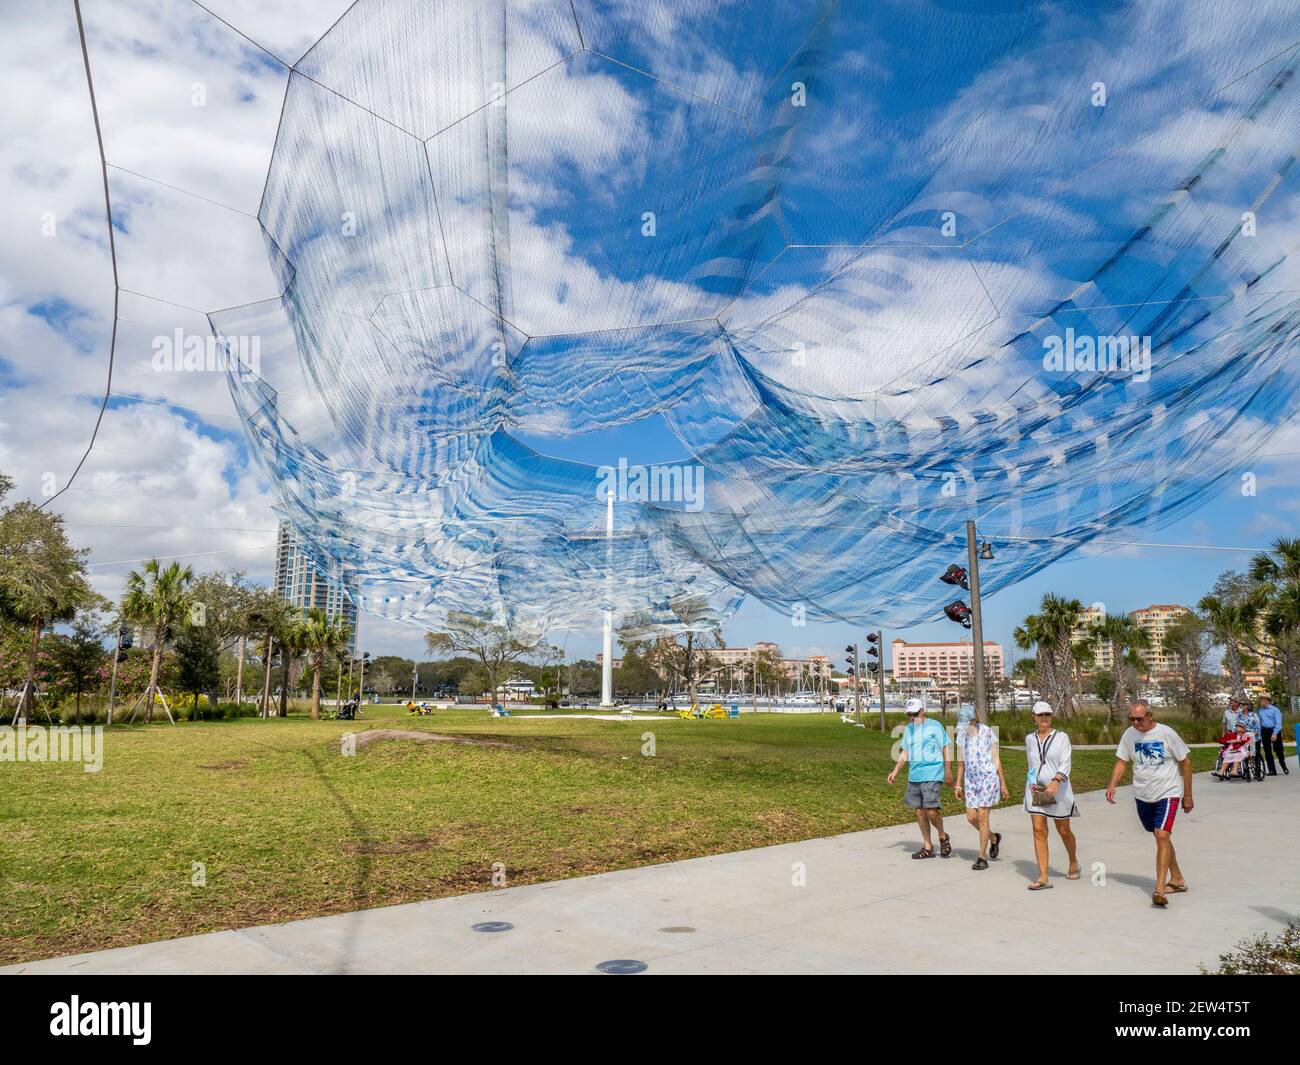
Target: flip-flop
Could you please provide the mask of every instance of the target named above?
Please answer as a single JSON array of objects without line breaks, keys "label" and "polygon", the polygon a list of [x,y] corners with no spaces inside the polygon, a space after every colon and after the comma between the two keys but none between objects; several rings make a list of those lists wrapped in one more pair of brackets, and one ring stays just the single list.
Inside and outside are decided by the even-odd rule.
[{"label": "flip-flop", "polygon": [[1066,879],[1076,881],[1081,878],[1081,870],[1076,870],[1072,872],[1067,872]]},{"label": "flip-flop", "polygon": [[989,849],[989,856],[991,860],[997,860],[999,856],[1002,834],[995,832],[992,836]]},{"label": "flip-flop", "polygon": [[1154,906],[1161,907],[1166,907],[1168,903],[1168,900],[1165,894],[1157,891],[1152,893],[1152,900]]},{"label": "flip-flop", "polygon": [[1180,884],[1172,884],[1172,883],[1167,886],[1166,891],[1170,893],[1183,893],[1188,891],[1188,886],[1186,883]]},{"label": "flip-flop", "polygon": [[1041,883],[1036,882],[1029,884],[1027,889],[1031,891],[1037,891],[1054,888],[1054,886],[1051,882]]}]

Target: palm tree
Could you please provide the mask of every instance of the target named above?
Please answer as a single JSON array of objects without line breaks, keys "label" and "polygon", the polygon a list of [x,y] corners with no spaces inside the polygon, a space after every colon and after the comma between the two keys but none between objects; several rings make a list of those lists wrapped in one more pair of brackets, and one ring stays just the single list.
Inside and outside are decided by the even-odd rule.
[{"label": "palm tree", "polygon": [[1119,708],[1125,704],[1131,689],[1132,670],[1141,662],[1138,652],[1149,647],[1150,640],[1146,631],[1125,613],[1107,615],[1099,621],[1093,622],[1088,630],[1097,649],[1110,648],[1112,689],[1108,707],[1108,721],[1114,721],[1117,717]]},{"label": "palm tree", "polygon": [[128,621],[145,626],[153,632],[153,644],[150,677],[145,696],[145,722],[150,723],[164,645],[171,637],[173,628],[189,613],[191,605],[189,590],[194,578],[192,567],[173,562],[163,569],[157,559],[151,559],[143,566],[143,572],[133,570],[128,576],[122,606],[122,615]]},{"label": "palm tree", "polygon": [[340,614],[330,617],[320,608],[312,608],[307,615],[302,630],[304,643],[313,671],[311,705],[311,718],[320,719],[321,680],[327,655],[341,655],[347,649],[351,634]]},{"label": "palm tree", "polygon": [[1241,699],[1249,700],[1244,674],[1246,658],[1256,636],[1263,600],[1262,592],[1235,601],[1213,594],[1203,597],[1199,604],[1200,610],[1204,612],[1214,642],[1224,648],[1224,667],[1227,671],[1233,688],[1233,694]]},{"label": "palm tree", "polygon": [[1252,560],[1249,577],[1264,590],[1267,598],[1264,615],[1265,631],[1279,654],[1289,694],[1293,694],[1300,690],[1300,540],[1281,538],[1275,540],[1269,552],[1257,554]]},{"label": "palm tree", "polygon": [[282,668],[282,682],[280,696],[279,717],[287,717],[289,693],[294,684],[300,660],[306,649],[306,623],[301,613],[291,612],[279,635],[280,653]]},{"label": "palm tree", "polygon": [[1036,671],[1045,695],[1058,714],[1067,715],[1072,711],[1076,666],[1076,652],[1073,636],[1082,615],[1082,605],[1078,599],[1067,599],[1048,593],[1042,597],[1039,614],[1029,615],[1013,635],[1018,647],[1023,650],[1035,649],[1036,655]]},{"label": "palm tree", "polygon": [[268,589],[259,589],[254,595],[248,611],[250,631],[262,635],[260,651],[264,672],[261,702],[261,717],[269,717],[270,687],[270,675],[277,642],[295,617],[294,612],[287,602]]},{"label": "palm tree", "polygon": [[[1032,683],[1028,686],[1042,694],[1048,694],[1053,688],[1053,666],[1050,647],[1049,637],[1041,617],[1037,615],[1028,615],[1022,625],[1013,630],[1013,638],[1018,648],[1023,651],[1033,650],[1035,654],[1034,665],[1032,669]],[[1027,668],[1028,659],[1021,659],[1027,666],[1021,670],[1028,680],[1031,670]]]},{"label": "palm tree", "polygon": [[[0,621],[32,631],[22,697],[16,715],[16,720],[27,721],[35,692],[35,680],[42,632],[50,624],[72,620],[79,608],[89,605],[97,598],[85,578],[85,552],[72,546],[65,533],[60,516],[44,511],[28,501],[22,501],[0,512]],[[0,497],[7,487],[6,479],[0,478]]]}]

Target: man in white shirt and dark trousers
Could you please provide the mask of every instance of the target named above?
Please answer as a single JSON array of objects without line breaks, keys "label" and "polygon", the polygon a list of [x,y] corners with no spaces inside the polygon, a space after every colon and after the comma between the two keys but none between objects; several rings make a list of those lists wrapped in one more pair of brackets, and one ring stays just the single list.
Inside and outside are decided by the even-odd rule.
[{"label": "man in white shirt and dark trousers", "polygon": [[1130,763],[1133,770],[1133,787],[1139,819],[1156,840],[1156,877],[1152,903],[1163,908],[1168,903],[1167,894],[1187,892],[1187,885],[1178,865],[1171,834],[1179,807],[1188,813],[1193,809],[1191,764],[1188,747],[1173,729],[1156,722],[1147,700],[1137,700],[1129,705],[1130,726],[1122,736],[1116,751],[1117,759],[1106,794],[1107,801],[1114,804],[1116,789]]}]

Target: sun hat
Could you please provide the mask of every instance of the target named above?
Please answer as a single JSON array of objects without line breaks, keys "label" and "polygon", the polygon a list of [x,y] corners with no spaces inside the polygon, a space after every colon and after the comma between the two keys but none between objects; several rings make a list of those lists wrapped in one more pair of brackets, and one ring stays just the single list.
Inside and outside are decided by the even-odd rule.
[{"label": "sun hat", "polygon": [[962,704],[959,708],[957,717],[958,723],[970,722],[975,719],[975,709],[969,704]]},{"label": "sun hat", "polygon": [[910,698],[905,705],[905,710],[907,715],[911,716],[925,710],[925,704],[921,699],[915,698]]},{"label": "sun hat", "polygon": [[1054,710],[1050,703],[1041,700],[1034,703],[1031,712],[1034,717],[1042,714],[1054,715]]}]

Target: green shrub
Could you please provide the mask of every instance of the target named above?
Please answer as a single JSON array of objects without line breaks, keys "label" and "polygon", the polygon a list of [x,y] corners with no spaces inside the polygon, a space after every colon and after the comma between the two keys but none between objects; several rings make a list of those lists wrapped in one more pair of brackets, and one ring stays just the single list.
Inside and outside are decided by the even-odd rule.
[{"label": "green shrub", "polygon": [[[1221,975],[1300,975],[1300,926],[1290,923],[1286,929],[1275,936],[1262,935],[1241,944],[1234,950],[1220,956],[1220,965],[1214,974]],[[1208,972],[1202,967],[1202,973]]]}]

